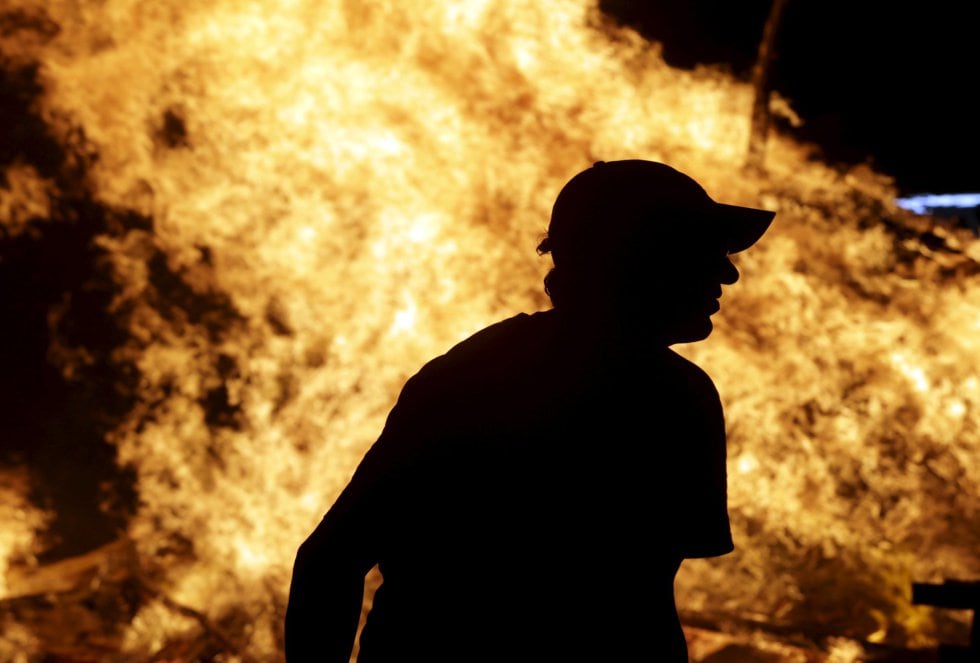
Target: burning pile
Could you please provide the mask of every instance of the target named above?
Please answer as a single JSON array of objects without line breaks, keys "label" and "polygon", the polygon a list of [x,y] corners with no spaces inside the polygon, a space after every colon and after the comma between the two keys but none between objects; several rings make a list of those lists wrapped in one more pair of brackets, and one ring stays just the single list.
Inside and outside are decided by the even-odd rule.
[{"label": "burning pile", "polygon": [[911,581],[980,576],[980,433],[976,422],[980,399],[980,244],[967,234],[913,217],[893,205],[889,180],[869,171],[840,173],[785,136],[772,137],[766,178],[737,171],[747,138],[751,90],[716,70],[680,72],[665,66],[654,47],[578,2],[271,2],[85,2],[16,0],[0,13],[5,127],[12,127],[0,154],[0,278],[9,293],[5,346],[14,379],[5,385],[0,477],[0,657],[23,661],[47,652],[95,660],[110,654],[140,660],[224,655],[265,660],[281,657],[281,622],[292,557],[379,431],[400,385],[422,362],[494,319],[547,306],[540,284],[548,265],[533,253],[559,185],[592,160],[637,156],[667,161],[696,176],[718,198],[780,210],[776,224],[760,245],[739,260],[743,281],[730,290],[711,341],[682,349],[713,375],[725,402],[730,432],[730,499],[738,551],[727,558],[686,564],[677,587],[687,621],[806,634],[841,661],[863,641],[915,647],[962,634],[963,625],[909,604]]}]

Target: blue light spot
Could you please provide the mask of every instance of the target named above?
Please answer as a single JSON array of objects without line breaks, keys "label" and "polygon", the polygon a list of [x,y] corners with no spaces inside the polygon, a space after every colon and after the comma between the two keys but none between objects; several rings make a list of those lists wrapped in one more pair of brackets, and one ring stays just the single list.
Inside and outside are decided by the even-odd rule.
[{"label": "blue light spot", "polygon": [[959,194],[926,194],[895,199],[896,203],[902,208],[917,214],[928,214],[934,210],[955,208],[964,209],[974,208],[980,205],[980,193],[963,193]]}]

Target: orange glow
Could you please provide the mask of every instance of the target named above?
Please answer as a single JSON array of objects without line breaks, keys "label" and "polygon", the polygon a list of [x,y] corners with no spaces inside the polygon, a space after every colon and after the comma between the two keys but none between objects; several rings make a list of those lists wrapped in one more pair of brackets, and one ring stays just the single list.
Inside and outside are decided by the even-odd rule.
[{"label": "orange glow", "polygon": [[[141,508],[128,526],[142,568],[172,600],[217,622],[237,610],[249,615],[249,626],[234,633],[232,654],[277,661],[291,559],[378,433],[403,381],[427,360],[492,320],[548,306],[540,283],[550,264],[534,253],[560,185],[594,160],[639,157],[665,161],[697,177],[716,199],[779,210],[774,226],[759,245],[736,259],[743,278],[725,292],[712,339],[680,349],[713,375],[724,401],[729,432],[730,503],[737,551],[726,558],[685,563],[677,584],[683,613],[725,613],[837,633],[828,660],[858,661],[860,640],[929,646],[937,636],[931,612],[910,604],[911,581],[980,577],[980,269],[980,241],[937,226],[945,251],[919,241],[927,225],[896,207],[889,179],[864,170],[843,174],[808,157],[811,148],[774,134],[765,177],[739,171],[748,135],[751,89],[721,72],[672,70],[635,32],[610,26],[580,0],[469,2],[262,0],[209,2],[14,0],[26,12],[46,16],[60,29],[50,40],[35,40],[28,29],[0,43],[5,52],[42,62],[42,115],[60,132],[79,125],[100,156],[90,173],[100,203],[152,217],[154,226],[101,234],[120,285],[112,314],[127,317],[130,339],[118,353],[140,370],[141,400],[110,437],[122,463],[136,468]],[[46,519],[25,499],[26,487],[0,479],[0,600],[9,592],[4,575],[10,563],[27,564]],[[150,597],[124,629],[123,653],[140,659],[201,628],[199,622]],[[230,311],[217,333],[177,308],[164,309],[146,259],[156,251],[195,294],[225,300]],[[0,190],[0,217],[10,233],[26,232],[32,216],[45,216],[52,184],[28,167],[17,167]],[[201,403],[215,388],[224,387],[235,424],[210,423]],[[0,654],[40,646],[26,631],[0,636]],[[180,559],[171,553],[176,539],[190,539],[193,552]]]}]

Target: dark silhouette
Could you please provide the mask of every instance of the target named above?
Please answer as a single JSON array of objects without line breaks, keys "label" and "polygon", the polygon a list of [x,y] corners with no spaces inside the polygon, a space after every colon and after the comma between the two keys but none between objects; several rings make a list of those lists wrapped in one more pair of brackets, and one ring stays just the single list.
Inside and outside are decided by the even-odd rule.
[{"label": "dark silhouette", "polygon": [[544,282],[554,308],[503,320],[473,335],[427,364],[407,382],[380,435],[337,501],[297,553],[285,624],[287,661],[348,661],[359,621],[365,574],[377,563],[383,579],[360,639],[359,663],[431,661],[687,661],[686,643],[674,603],[673,580],[683,559],[724,555],[733,549],[726,503],[725,433],[721,401],[709,376],[667,346],[707,338],[724,284],[735,283],[739,274],[727,256],[754,244],[769,226],[774,212],[715,203],[693,179],[665,165],[645,160],[598,162],[569,181],[558,196],[540,253],[551,253],[555,266]]},{"label": "dark silhouette", "polygon": [[912,583],[912,593],[911,602],[915,605],[927,605],[956,610],[970,610],[972,614],[968,645],[957,645],[939,644],[938,654],[938,663],[974,663],[980,659],[980,581],[945,580],[942,584],[926,583]]}]

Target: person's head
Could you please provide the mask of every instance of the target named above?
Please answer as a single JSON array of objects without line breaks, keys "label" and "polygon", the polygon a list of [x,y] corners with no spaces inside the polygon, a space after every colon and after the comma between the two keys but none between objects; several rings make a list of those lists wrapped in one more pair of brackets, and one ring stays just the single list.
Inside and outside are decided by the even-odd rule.
[{"label": "person's head", "polygon": [[665,164],[643,160],[599,161],[576,175],[564,185],[554,204],[547,236],[538,247],[539,253],[550,253],[555,265],[545,280],[545,288],[556,310],[571,311],[602,324],[610,323],[633,334],[640,333],[654,342],[670,344],[705,339],[712,330],[710,315],[717,311],[722,285],[736,282],[739,274],[728,257],[753,245],[769,227],[775,212],[714,202],[694,179]]}]

